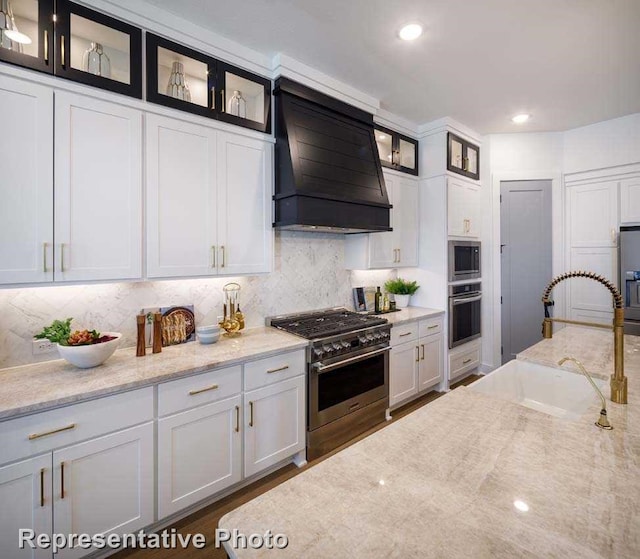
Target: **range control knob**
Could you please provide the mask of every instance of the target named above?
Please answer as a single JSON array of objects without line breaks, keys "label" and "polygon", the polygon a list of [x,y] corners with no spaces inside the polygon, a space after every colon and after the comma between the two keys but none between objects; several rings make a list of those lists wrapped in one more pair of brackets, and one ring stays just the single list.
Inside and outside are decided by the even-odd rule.
[{"label": "range control knob", "polygon": [[375,339],[374,336],[372,334],[368,334],[366,337],[368,341],[369,342],[375,341],[373,340]]},{"label": "range control knob", "polygon": [[339,351],[342,350],[342,346],[340,342],[334,342],[332,345],[335,351]]},{"label": "range control knob", "polygon": [[323,349],[319,348],[314,348],[314,353],[317,358],[321,358],[324,354],[324,353]]},{"label": "range control knob", "polygon": [[322,348],[324,352],[329,354],[333,353],[334,349],[331,345],[324,345]]},{"label": "range control knob", "polygon": [[344,349],[348,349],[352,346],[351,345],[349,342],[343,341],[341,343],[342,348]]},{"label": "range control knob", "polygon": [[360,336],[358,339],[360,344],[363,345],[365,345],[367,342],[366,336]]}]

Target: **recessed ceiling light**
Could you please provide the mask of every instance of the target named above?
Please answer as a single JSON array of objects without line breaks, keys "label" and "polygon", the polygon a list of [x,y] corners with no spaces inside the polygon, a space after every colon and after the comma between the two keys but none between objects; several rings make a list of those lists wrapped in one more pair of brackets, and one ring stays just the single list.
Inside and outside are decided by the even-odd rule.
[{"label": "recessed ceiling light", "polygon": [[530,119],[530,115],[526,114],[522,113],[524,114],[519,114],[513,117],[512,121],[517,124],[522,124],[526,122]]},{"label": "recessed ceiling light", "polygon": [[4,34],[12,41],[22,44],[31,44],[32,42],[30,37],[16,30],[4,30]]},{"label": "recessed ceiling light", "polygon": [[412,23],[404,26],[400,29],[399,33],[399,37],[403,40],[407,41],[411,41],[417,39],[422,33],[423,29],[421,25],[416,23]]}]

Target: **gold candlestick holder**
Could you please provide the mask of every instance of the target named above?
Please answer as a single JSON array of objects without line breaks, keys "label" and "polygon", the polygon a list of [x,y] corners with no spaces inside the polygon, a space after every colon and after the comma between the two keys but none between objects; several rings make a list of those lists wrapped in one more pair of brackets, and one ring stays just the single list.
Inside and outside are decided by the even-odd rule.
[{"label": "gold candlestick holder", "polygon": [[241,288],[239,284],[233,282],[226,284],[223,288],[225,298],[223,306],[224,314],[223,320],[219,324],[221,328],[225,330],[225,336],[230,337],[236,337],[240,335],[242,329],[244,329],[244,316],[239,307],[239,293]]}]

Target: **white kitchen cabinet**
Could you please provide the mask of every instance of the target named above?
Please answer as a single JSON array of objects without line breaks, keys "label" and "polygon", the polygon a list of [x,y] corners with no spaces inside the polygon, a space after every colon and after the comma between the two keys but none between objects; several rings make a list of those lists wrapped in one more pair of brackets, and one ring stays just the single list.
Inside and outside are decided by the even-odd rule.
[{"label": "white kitchen cabinet", "polygon": [[418,375],[418,391],[424,391],[437,385],[442,381],[444,365],[443,352],[443,342],[442,335],[434,335],[429,337],[419,338],[420,357]]},{"label": "white kitchen cabinet", "polygon": [[[590,248],[572,248],[570,252],[570,270],[584,270],[598,274],[610,280],[614,285],[618,285],[618,252],[616,248],[598,247]],[[612,297],[609,291],[597,282],[583,278],[572,278],[569,293],[570,308],[574,311],[578,310],[587,311],[597,311],[609,313],[613,316]]]},{"label": "white kitchen cabinet", "polygon": [[[65,534],[108,534],[114,532],[122,534],[134,532],[154,522],[154,447],[153,422],[145,424],[84,442],[53,452],[53,532]],[[59,551],[57,558],[64,559],[80,557],[92,551],[76,547]]]},{"label": "white kitchen cabinet", "polygon": [[618,183],[614,181],[605,181],[592,184],[572,185],[567,188],[567,209],[569,244],[571,248],[617,247],[618,213]]},{"label": "white kitchen cabinet", "polygon": [[119,104],[63,92],[55,93],[55,281],[69,281],[135,279],[142,277],[142,112]]},{"label": "white kitchen cabinet", "polygon": [[481,348],[481,338],[469,342],[456,347],[449,351],[449,384],[453,380],[468,374],[475,370],[480,366]]},{"label": "white kitchen cabinet", "polygon": [[443,319],[440,315],[436,317],[392,327],[389,373],[389,406],[393,407],[435,387],[443,381],[444,371],[444,356],[442,330]]},{"label": "white kitchen cabinet", "polygon": [[39,548],[31,549],[28,545],[23,549],[18,549],[19,530],[33,530],[36,536],[40,534],[51,534],[52,528],[51,484],[52,480],[51,474],[52,460],[51,453],[42,455],[0,468],[0,557],[14,559],[51,559],[51,550]]},{"label": "white kitchen cabinet", "polygon": [[228,275],[264,273],[271,271],[271,266],[273,235],[271,206],[273,146],[267,142],[235,134],[219,132],[217,141],[218,160],[218,228],[219,260],[219,273]]},{"label": "white kitchen cabinet", "polygon": [[244,476],[249,477],[304,449],[306,445],[306,413],[305,406],[306,400],[305,377],[302,375],[244,393]]},{"label": "white kitchen cabinet", "polygon": [[154,277],[206,276],[268,272],[271,268],[272,238],[270,203],[272,168],[272,147],[269,143],[166,117],[146,115],[147,247],[147,276]]},{"label": "white kitchen cabinet", "polygon": [[480,186],[460,179],[447,178],[448,190],[448,235],[458,237],[479,238],[481,234],[481,221],[482,217],[481,208],[481,193]]},{"label": "white kitchen cabinet", "polygon": [[640,177],[630,178],[620,181],[620,221],[622,225],[633,224],[640,224]]},{"label": "white kitchen cabinet", "polygon": [[392,407],[399,403],[404,401],[417,394],[418,390],[418,379],[416,374],[417,366],[419,362],[419,348],[416,342],[407,342],[391,348],[389,367],[390,371],[389,378],[389,406]]},{"label": "white kitchen cabinet", "polygon": [[418,217],[419,203],[418,182],[414,179],[385,171],[384,175],[389,201],[392,206],[390,224],[394,231],[353,235],[347,235],[345,249],[345,261],[348,269],[377,269],[411,267],[417,266],[418,256],[418,247],[419,221]]},{"label": "white kitchen cabinet", "polygon": [[158,518],[163,518],[216,493],[241,480],[242,474],[241,395],[202,406],[158,420]]},{"label": "white kitchen cabinet", "polygon": [[0,136],[0,166],[2,173],[0,184],[0,284],[48,282],[53,281],[53,91],[46,87],[3,76],[0,82],[0,118],[3,132]]}]

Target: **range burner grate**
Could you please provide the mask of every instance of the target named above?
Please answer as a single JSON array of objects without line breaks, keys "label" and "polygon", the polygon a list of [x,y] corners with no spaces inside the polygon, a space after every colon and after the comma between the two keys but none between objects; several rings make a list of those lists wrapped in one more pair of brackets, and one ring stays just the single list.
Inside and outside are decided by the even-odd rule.
[{"label": "range burner grate", "polygon": [[386,324],[387,320],[383,318],[355,313],[344,309],[285,317],[271,320],[272,326],[308,339],[313,339],[329,337],[365,328]]}]

